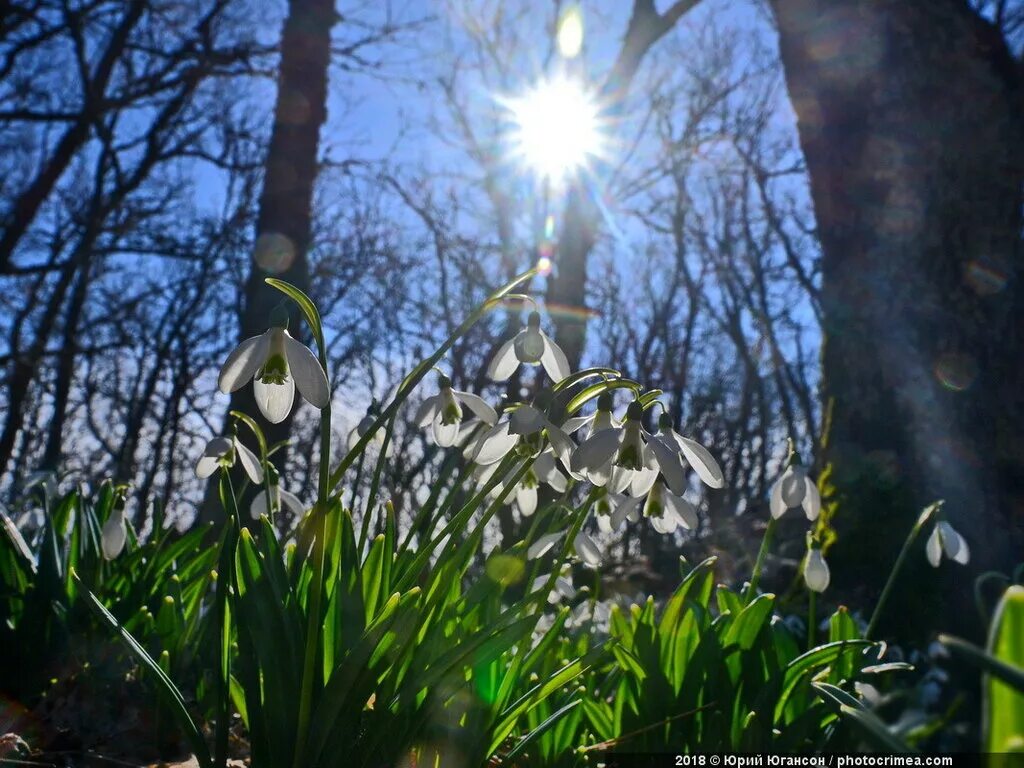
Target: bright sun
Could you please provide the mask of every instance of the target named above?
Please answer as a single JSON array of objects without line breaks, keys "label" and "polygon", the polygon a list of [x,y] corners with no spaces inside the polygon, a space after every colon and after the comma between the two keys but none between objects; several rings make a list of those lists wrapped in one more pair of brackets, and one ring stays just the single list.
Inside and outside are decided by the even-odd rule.
[{"label": "bright sun", "polygon": [[511,112],[515,127],[512,137],[513,151],[543,177],[557,181],[563,179],[586,164],[590,159],[603,153],[605,140],[600,127],[599,109],[596,103],[580,84],[565,78],[541,81],[533,90],[518,98],[505,100],[504,104]]}]

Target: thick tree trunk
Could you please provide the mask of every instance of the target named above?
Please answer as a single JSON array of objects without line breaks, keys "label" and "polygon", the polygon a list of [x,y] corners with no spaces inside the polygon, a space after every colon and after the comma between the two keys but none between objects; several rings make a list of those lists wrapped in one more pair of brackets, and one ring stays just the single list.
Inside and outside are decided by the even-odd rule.
[{"label": "thick tree trunk", "polygon": [[878,592],[919,509],[930,500],[945,499],[947,517],[972,546],[972,567],[943,566],[950,592],[926,580],[922,540],[912,559],[918,579],[899,590],[902,605],[890,605],[890,614],[907,627],[924,611],[941,611],[940,628],[979,626],[974,610],[969,610],[972,575],[986,569],[1008,570],[1024,556],[1024,457],[1020,435],[1024,434],[1024,290],[1020,285],[1024,131],[1021,116],[1021,71],[998,32],[958,0],[773,0],[785,74],[807,163],[822,249],[823,358],[825,425],[823,458],[837,539],[832,555],[834,583],[870,599]]},{"label": "thick tree trunk", "polygon": [[[271,276],[290,282],[304,291],[309,292],[309,267],[307,251],[310,244],[313,190],[318,170],[319,131],[325,120],[331,31],[336,18],[333,0],[291,0],[282,35],[280,70],[274,122],[265,167],[264,185],[259,204],[254,257],[245,288],[244,304],[240,317],[240,340],[265,332],[272,310],[280,303],[288,309],[293,336],[307,332],[293,303],[284,301],[283,295],[265,284],[264,279]],[[229,408],[259,417],[252,386],[247,385],[232,395]],[[287,439],[291,433],[292,414],[276,426],[260,420],[269,443],[273,444]],[[222,516],[212,483],[200,516],[205,520],[217,521]],[[275,456],[275,462],[281,469],[287,454],[280,450]]]}]

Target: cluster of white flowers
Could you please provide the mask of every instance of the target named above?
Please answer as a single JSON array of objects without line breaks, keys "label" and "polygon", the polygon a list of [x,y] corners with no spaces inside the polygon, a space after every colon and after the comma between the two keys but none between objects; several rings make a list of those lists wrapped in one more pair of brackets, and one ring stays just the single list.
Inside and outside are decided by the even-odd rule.
[{"label": "cluster of white flowers", "polygon": [[[434,443],[442,447],[462,447],[464,456],[477,465],[476,480],[482,486],[489,484],[503,459],[512,454],[522,457],[516,466],[514,488],[499,484],[489,491],[493,498],[504,494],[524,518],[537,510],[539,485],[546,484],[558,494],[567,491],[569,479],[588,482],[606,490],[598,502],[598,527],[606,533],[619,529],[624,521],[647,517],[656,531],[667,535],[680,528],[691,530],[699,526],[695,505],[684,497],[689,486],[685,471],[690,467],[708,487],[723,488],[725,478],[717,462],[706,448],[676,432],[666,414],[659,419],[657,432],[651,433],[642,427],[643,409],[639,401],[631,402],[621,420],[614,415],[611,393],[599,395],[596,412],[555,423],[552,419],[553,392],[542,388],[531,403],[514,404],[502,415],[476,395],[453,389],[449,377],[440,375],[438,392],[425,399],[415,417],[416,424],[429,430]],[[541,366],[555,385],[572,374],[564,351],[540,328],[540,314],[531,311],[525,327],[499,348],[487,371],[492,381],[506,381],[521,365]],[[581,531],[573,541],[574,550],[584,563],[595,566],[601,562],[601,550],[591,536]],[[585,438],[578,446],[571,435],[586,428]]]},{"label": "cluster of white flowers", "polygon": [[[524,518],[533,515],[538,506],[538,488],[543,483],[559,494],[567,491],[570,478],[604,489],[595,502],[598,530],[609,534],[644,516],[661,535],[699,527],[696,507],[684,497],[690,486],[685,472],[689,467],[707,487],[723,488],[725,475],[707,448],[675,431],[670,417],[663,412],[653,433],[642,426],[644,407],[638,399],[629,404],[622,418],[615,417],[612,393],[603,392],[592,414],[567,418],[559,425],[552,421],[553,392],[542,388],[531,404],[514,404],[502,416],[478,395],[454,389],[449,377],[441,373],[437,392],[422,402],[413,420],[442,448],[461,447],[464,457],[477,465],[475,476],[479,486],[489,485],[502,460],[514,451],[521,457],[510,480],[489,490],[492,499],[504,494]],[[331,389],[323,367],[308,347],[293,338],[281,323],[244,341],[227,357],[219,375],[219,389],[231,394],[252,379],[257,408],[273,424],[284,420],[292,408],[295,389],[317,409],[327,407]],[[306,508],[296,496],[282,488],[278,472],[266,458],[260,459],[234,436],[211,439],[195,467],[198,478],[208,478],[220,467],[230,468],[238,461],[254,485],[265,487],[254,498],[249,511],[254,519],[287,508],[299,516]],[[498,349],[486,372],[496,382],[507,381],[521,365],[541,366],[555,385],[572,375],[566,354],[540,327],[540,313],[532,311],[525,327]],[[785,469],[771,490],[769,509],[774,521],[798,506],[812,523],[820,517],[821,499],[817,486],[792,450]],[[926,544],[927,560],[937,568],[943,556],[965,565],[970,557],[967,542],[947,521],[939,519]],[[810,533],[802,570],[807,588],[822,593],[830,583],[830,572],[817,535]],[[116,504],[102,530],[102,551],[108,559],[116,557],[124,547],[127,535],[123,505]],[[584,564],[596,567],[602,559],[598,543],[582,529],[574,538],[573,549]],[[542,557],[565,535],[565,530],[541,535],[529,548],[530,559]],[[370,411],[348,437],[352,447],[376,422]],[[549,600],[572,596],[571,577],[561,574]],[[584,435],[578,446],[570,435]]]}]

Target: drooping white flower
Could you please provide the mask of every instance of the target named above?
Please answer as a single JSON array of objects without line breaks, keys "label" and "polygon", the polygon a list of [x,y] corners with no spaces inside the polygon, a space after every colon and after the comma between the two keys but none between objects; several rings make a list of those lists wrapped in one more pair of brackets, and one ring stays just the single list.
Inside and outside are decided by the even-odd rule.
[{"label": "drooping white flower", "polygon": [[[286,508],[300,518],[305,512],[305,506],[298,497],[282,488],[278,471],[271,464],[268,485],[270,489],[264,488],[254,497],[250,506],[250,514],[253,520],[257,520],[264,515],[274,514]],[[270,505],[268,512],[268,492]]]},{"label": "drooping white flower", "polygon": [[969,562],[970,554],[968,544],[961,534],[956,531],[946,520],[939,520],[936,524],[926,543],[926,552],[928,560],[933,567],[939,567],[943,554],[949,559],[965,566]]},{"label": "drooping white flower", "polygon": [[[680,452],[667,444],[662,437],[645,432],[641,424],[642,408],[639,402],[632,402],[628,408],[625,421],[621,426],[612,426],[598,431],[582,443],[572,455],[570,467],[573,472],[581,473],[597,486],[607,487],[612,493],[619,493],[628,486],[635,497],[648,493],[660,473],[674,494],[681,496],[686,488],[685,474]],[[617,468],[624,471],[616,473]]]},{"label": "drooping white flower", "polygon": [[534,405],[520,405],[510,414],[508,418],[497,423],[481,437],[474,447],[472,459],[475,463],[486,465],[498,462],[519,445],[522,440],[533,451],[540,450],[542,437],[546,436],[556,456],[568,468],[571,455],[576,446],[565,432],[551,421],[544,411],[550,403],[550,391],[544,390],[535,397]]},{"label": "drooping white flower", "polygon": [[552,381],[556,383],[569,376],[571,372],[567,358],[559,346],[540,329],[540,314],[534,310],[528,317],[527,326],[499,348],[488,368],[488,376],[495,381],[507,381],[521,364],[532,365],[542,365]]},{"label": "drooping white flower", "polygon": [[203,479],[210,477],[218,467],[231,467],[238,460],[247,474],[254,484],[259,484],[263,482],[263,471],[260,460],[256,455],[240,442],[235,435],[229,437],[216,437],[208,442],[195,468],[196,476]]},{"label": "drooping white flower", "polygon": [[[570,567],[566,564],[555,579],[553,587],[547,597],[547,602],[552,605],[556,605],[564,599],[573,599],[577,593],[574,585]],[[549,575],[541,575],[534,580],[530,590],[532,592],[542,589],[547,583],[549,579]]]},{"label": "drooping white flower", "polygon": [[644,516],[649,519],[653,528],[660,534],[672,534],[677,528],[681,527],[687,530],[695,530],[699,525],[699,520],[694,506],[683,497],[670,491],[659,478],[652,486],[647,495],[643,511]]},{"label": "drooping white flower", "polygon": [[594,568],[600,565],[602,559],[602,555],[600,549],[594,540],[585,531],[580,531],[573,540],[573,547],[575,552],[585,565]]},{"label": "drooping white flower", "polygon": [[821,510],[821,501],[818,489],[814,481],[809,477],[805,468],[800,465],[798,459],[794,458],[773,487],[770,498],[770,510],[773,518],[780,518],[789,508],[802,507],[808,520],[813,521],[817,519]]},{"label": "drooping white flower", "polygon": [[830,582],[830,571],[819,546],[813,544],[808,552],[804,565],[803,573],[806,586],[809,590],[820,593],[826,590]]},{"label": "drooping white flower", "polygon": [[607,492],[595,501],[595,511],[599,530],[604,533],[613,533],[618,531],[626,520],[633,522],[639,521],[641,504],[645,500],[641,497],[632,497],[621,494]]},{"label": "drooping white flower", "polygon": [[101,547],[103,555],[106,560],[113,560],[121,553],[125,546],[127,537],[127,529],[123,507],[120,502],[116,502],[101,531]]},{"label": "drooping white flower", "polygon": [[428,398],[422,403],[416,414],[415,420],[419,427],[430,426],[434,440],[440,447],[447,448],[457,444],[462,433],[461,427],[466,422],[462,406],[466,406],[480,421],[492,427],[497,421],[497,412],[478,395],[453,389],[449,378],[442,374],[439,378],[439,393]]},{"label": "drooping white flower", "polygon": [[258,407],[268,421],[275,423],[283,421],[291,410],[296,386],[304,398],[320,410],[327,405],[330,397],[328,378],[315,355],[303,344],[293,338],[284,327],[274,326],[262,334],[243,340],[228,357],[220,372],[219,387],[222,392],[231,393],[245,385],[251,378],[254,382],[254,393]]},{"label": "drooping white flower", "polygon": [[[525,517],[532,516],[537,509],[538,501],[538,489],[541,482],[545,483],[558,493],[563,493],[567,487],[567,482],[565,477],[559,470],[550,446],[533,460],[530,467],[514,486],[511,494],[507,499],[507,503],[514,502],[520,514]],[[486,485],[500,465],[494,464],[482,465],[477,472],[477,481],[479,485]],[[490,491],[490,498],[497,498],[502,492],[503,488],[500,484]]]},{"label": "drooping white flower", "polygon": [[724,487],[724,475],[718,463],[708,450],[694,440],[684,437],[673,429],[671,417],[667,414],[663,413],[659,419],[659,430],[657,434],[668,446],[676,448],[705,484],[712,488],[719,489]]}]

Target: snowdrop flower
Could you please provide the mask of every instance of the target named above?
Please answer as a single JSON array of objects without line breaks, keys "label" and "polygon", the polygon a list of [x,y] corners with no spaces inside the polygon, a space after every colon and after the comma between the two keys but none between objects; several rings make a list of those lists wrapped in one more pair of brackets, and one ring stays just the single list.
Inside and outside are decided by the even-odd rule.
[{"label": "snowdrop flower", "polygon": [[541,364],[552,381],[556,383],[569,376],[571,372],[567,358],[559,346],[540,329],[540,314],[534,310],[528,317],[527,326],[499,348],[488,368],[488,376],[495,381],[507,381],[521,364],[534,365]]},{"label": "snowdrop flower", "polygon": [[830,582],[830,570],[821,552],[820,543],[812,542],[808,551],[804,566],[803,572],[805,583],[808,589],[814,592],[820,593],[826,590]]},{"label": "snowdrop flower", "polygon": [[228,357],[219,374],[219,388],[223,393],[232,393],[253,379],[255,398],[260,411],[272,423],[282,422],[291,410],[296,386],[304,398],[320,410],[327,406],[330,395],[327,377],[315,355],[303,344],[293,338],[285,327],[275,326],[264,333],[242,341]]},{"label": "snowdrop flower", "polygon": [[966,540],[946,520],[939,520],[936,524],[926,543],[926,552],[928,560],[933,567],[939,567],[943,554],[949,559],[965,566],[969,561],[970,553]]},{"label": "snowdrop flower", "polygon": [[595,502],[595,511],[599,530],[604,533],[612,533],[618,531],[626,520],[637,522],[640,516],[640,504],[645,500],[641,497],[630,497],[619,493],[606,492]]},{"label": "snowdrop flower", "polygon": [[680,495],[673,493],[666,487],[664,482],[659,479],[652,486],[647,496],[643,511],[645,517],[649,519],[653,528],[660,534],[670,534],[680,527],[689,530],[694,530],[700,525],[696,510],[692,504]]},{"label": "snowdrop flower", "polygon": [[[297,496],[281,488],[279,472],[271,465],[268,480],[269,490],[263,489],[254,497],[250,506],[250,514],[253,520],[258,520],[261,516],[276,513],[286,508],[293,512],[297,517],[301,517],[305,512],[305,506]],[[270,511],[268,511],[268,493],[270,502]]]},{"label": "snowdrop flower", "polygon": [[117,500],[101,531],[101,546],[103,557],[107,560],[112,560],[119,556],[125,546],[127,537],[127,527],[124,515],[123,501]]},{"label": "snowdrop flower", "polygon": [[[608,487],[613,493],[620,493],[628,484],[634,497],[645,495],[651,488],[660,472],[673,493],[679,496],[685,491],[686,483],[681,455],[659,436],[646,433],[641,425],[642,407],[639,402],[632,402],[628,408],[625,422],[620,426],[613,426],[599,431],[581,444],[572,455],[570,467],[572,471],[582,473],[595,485]],[[626,473],[613,473],[616,468],[624,469]]]},{"label": "snowdrop flower", "polygon": [[260,460],[257,456],[240,442],[235,435],[229,437],[216,437],[208,442],[195,468],[196,476],[202,479],[210,477],[218,467],[232,467],[237,457],[245,471],[254,484],[262,484],[264,476]]},{"label": "snowdrop flower", "polygon": [[600,550],[596,543],[587,533],[580,531],[573,540],[573,547],[575,552],[585,565],[595,569],[602,562],[602,555]]},{"label": "snowdrop flower", "polygon": [[818,518],[821,508],[820,494],[814,481],[808,476],[805,468],[800,465],[798,454],[792,453],[789,465],[773,487],[770,498],[770,509],[772,517],[778,519],[789,509],[802,506],[808,520],[813,521]]},{"label": "snowdrop flower", "polygon": [[[547,602],[552,605],[560,603],[563,599],[570,600],[574,598],[576,594],[576,590],[574,586],[570,567],[566,565],[555,579],[553,587],[547,597]],[[542,589],[546,584],[549,578],[549,575],[541,575],[534,580],[530,590],[532,592]]]},{"label": "snowdrop flower", "polygon": [[482,422],[492,427],[498,419],[496,411],[477,395],[452,389],[450,378],[442,374],[439,378],[439,393],[428,398],[422,403],[416,414],[415,420],[419,427],[431,426],[433,437],[438,446],[446,448],[457,444],[460,437],[464,436],[461,431],[464,417],[463,405],[467,408]]},{"label": "snowdrop flower", "polygon": [[472,460],[480,465],[489,465],[499,461],[523,441],[530,452],[539,451],[542,436],[546,435],[557,457],[568,467],[570,455],[576,446],[565,432],[549,420],[545,411],[550,404],[551,392],[543,389],[536,397],[533,405],[520,405],[511,413],[507,419],[496,424],[481,437],[474,449]]},{"label": "snowdrop flower", "polygon": [[673,429],[671,417],[664,412],[659,419],[659,431],[657,435],[670,447],[676,448],[682,455],[686,462],[694,469],[701,481],[711,488],[718,489],[724,487],[724,476],[718,463],[712,455],[706,448],[695,441],[681,435]]},{"label": "snowdrop flower", "polygon": [[621,426],[620,422],[613,416],[613,398],[611,393],[606,391],[598,397],[596,410],[588,415],[570,418],[562,425],[562,429],[568,434],[572,434],[584,428],[589,427],[586,438],[592,437],[601,430]]},{"label": "snowdrop flower", "polygon": [[[512,495],[516,506],[521,516],[530,517],[536,512],[538,501],[538,487],[542,481],[559,493],[563,493],[567,487],[567,480],[558,469],[556,460],[550,448],[544,451],[535,459],[530,467],[515,486]],[[478,484],[486,485],[498,467],[498,463],[482,466],[477,475]],[[489,493],[493,499],[501,494],[501,486],[497,486]]]}]

